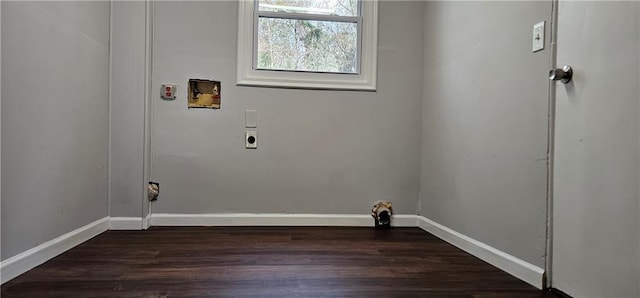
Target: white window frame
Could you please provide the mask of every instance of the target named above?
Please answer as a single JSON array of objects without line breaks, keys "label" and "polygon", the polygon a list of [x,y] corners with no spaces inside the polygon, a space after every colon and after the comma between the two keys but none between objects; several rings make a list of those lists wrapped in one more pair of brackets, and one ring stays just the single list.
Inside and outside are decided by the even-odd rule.
[{"label": "white window frame", "polygon": [[239,0],[238,15],[238,30],[237,85],[307,89],[360,90],[375,91],[377,87],[377,48],[378,0],[364,0],[360,2],[362,12],[360,21],[358,46],[359,50],[359,66],[354,74],[348,73],[329,73],[256,69],[254,62],[257,38],[256,26],[258,18],[254,11],[255,6],[255,0]]}]

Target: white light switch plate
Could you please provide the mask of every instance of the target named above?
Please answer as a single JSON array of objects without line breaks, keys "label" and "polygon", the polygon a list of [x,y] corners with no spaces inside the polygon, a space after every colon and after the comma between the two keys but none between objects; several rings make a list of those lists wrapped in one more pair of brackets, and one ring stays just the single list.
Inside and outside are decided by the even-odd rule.
[{"label": "white light switch plate", "polygon": [[533,42],[532,51],[535,52],[539,51],[544,49],[545,31],[545,21],[543,21],[538,23],[533,26]]},{"label": "white light switch plate", "polygon": [[248,128],[256,128],[257,126],[257,111],[255,110],[246,110],[245,113],[245,127]]}]

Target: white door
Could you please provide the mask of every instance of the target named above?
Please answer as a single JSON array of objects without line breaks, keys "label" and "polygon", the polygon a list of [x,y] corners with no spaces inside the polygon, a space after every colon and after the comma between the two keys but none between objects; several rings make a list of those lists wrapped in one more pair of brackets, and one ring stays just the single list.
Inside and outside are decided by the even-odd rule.
[{"label": "white door", "polygon": [[639,22],[640,4],[636,2],[579,2],[562,0],[559,5],[557,45],[557,66],[572,65],[574,72],[573,81],[567,84],[557,83],[554,165],[552,286],[574,297],[639,297],[639,240],[640,125],[639,118],[640,26]]}]

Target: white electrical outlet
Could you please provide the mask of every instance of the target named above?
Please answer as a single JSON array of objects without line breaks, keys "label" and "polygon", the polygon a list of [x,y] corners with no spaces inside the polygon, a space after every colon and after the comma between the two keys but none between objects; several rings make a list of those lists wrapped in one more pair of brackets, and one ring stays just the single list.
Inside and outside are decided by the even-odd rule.
[{"label": "white electrical outlet", "polygon": [[545,21],[543,21],[538,23],[533,26],[533,42],[532,51],[535,52],[539,51],[544,49],[545,31]]},{"label": "white electrical outlet", "polygon": [[246,149],[257,149],[257,132],[255,131],[246,131],[245,138],[245,145]]}]

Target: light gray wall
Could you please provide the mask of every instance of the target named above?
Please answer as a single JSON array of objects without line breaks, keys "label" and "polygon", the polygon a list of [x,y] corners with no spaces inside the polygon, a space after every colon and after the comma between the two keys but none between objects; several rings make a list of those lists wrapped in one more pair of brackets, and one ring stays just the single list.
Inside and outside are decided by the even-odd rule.
[{"label": "light gray wall", "polygon": [[12,2],[2,1],[2,8],[2,130],[2,256],[3,260],[107,215],[108,99],[109,2]]},{"label": "light gray wall", "polygon": [[111,59],[112,63],[111,74],[111,94],[110,117],[111,124],[110,159],[110,215],[116,217],[140,217],[142,213],[142,201],[145,195],[144,190],[144,139],[145,91],[145,1],[113,1],[111,15],[112,21]]},{"label": "light gray wall", "polygon": [[[181,84],[176,101],[161,101],[158,93],[153,96],[152,179],[160,182],[161,197],[153,206],[153,212],[184,213],[251,212],[350,213],[367,214],[375,200],[386,199],[393,201],[396,213],[415,214],[419,188],[423,42],[423,2],[380,2],[378,92],[293,90],[235,86],[237,2],[212,1],[208,2],[155,2],[155,30],[153,90],[159,90],[161,82]],[[189,78],[202,78],[222,81],[222,110],[186,110],[186,83]],[[244,113],[246,109],[256,109],[258,113],[258,150],[244,150]]]},{"label": "light gray wall", "polygon": [[547,187],[548,67],[551,52],[547,49],[532,54],[532,25],[540,21],[551,19],[551,2],[442,2],[428,1],[425,10],[425,61],[422,145],[421,214],[452,229],[540,267],[544,267],[546,191]]},{"label": "light gray wall", "polygon": [[575,68],[574,82],[566,85],[560,84],[557,89],[554,183],[554,207],[553,286],[575,297],[639,297],[640,263],[639,250],[640,192],[638,188],[640,177],[640,126],[640,93],[638,87],[640,80],[640,15],[638,2],[562,2],[559,8],[558,65],[569,64]]}]

